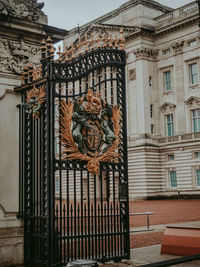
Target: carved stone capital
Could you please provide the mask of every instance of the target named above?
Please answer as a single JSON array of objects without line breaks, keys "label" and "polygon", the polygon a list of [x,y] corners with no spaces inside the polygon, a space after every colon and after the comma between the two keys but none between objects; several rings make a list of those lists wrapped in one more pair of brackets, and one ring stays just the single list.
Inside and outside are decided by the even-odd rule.
[{"label": "carved stone capital", "polygon": [[158,50],[153,50],[144,48],[140,48],[136,50],[135,49],[134,54],[136,58],[136,60],[141,59],[156,59],[156,58],[158,54]]},{"label": "carved stone capital", "polygon": [[184,41],[179,41],[181,42],[177,42],[172,45],[172,47],[174,50],[175,54],[177,54],[182,53],[182,49],[184,44]]},{"label": "carved stone capital", "polygon": [[25,19],[31,21],[37,21],[42,22],[47,24],[47,19],[46,15],[41,11],[42,7],[43,9],[44,3],[37,3],[37,0],[1,0],[0,3],[0,14],[7,16],[20,18]]},{"label": "carved stone capital", "polygon": [[134,68],[135,69],[130,69],[129,72],[129,80],[134,81],[132,80],[136,80],[136,69]]},{"label": "carved stone capital", "polygon": [[40,60],[40,48],[36,46],[33,46],[25,43],[23,39],[18,42],[14,41],[10,41],[7,39],[1,39],[0,37],[0,72],[8,72],[17,74],[21,74],[21,72],[24,66],[25,65],[29,63],[35,64],[39,64]]}]

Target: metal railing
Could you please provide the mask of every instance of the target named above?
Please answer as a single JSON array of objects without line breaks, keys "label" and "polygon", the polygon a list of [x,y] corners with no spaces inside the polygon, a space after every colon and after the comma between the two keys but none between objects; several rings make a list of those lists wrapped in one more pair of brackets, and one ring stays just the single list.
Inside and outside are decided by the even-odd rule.
[{"label": "metal railing", "polygon": [[155,213],[153,212],[142,212],[140,213],[129,213],[130,216],[144,215],[148,216],[146,217],[147,219],[147,229],[149,230],[150,229],[150,225],[149,216]]}]

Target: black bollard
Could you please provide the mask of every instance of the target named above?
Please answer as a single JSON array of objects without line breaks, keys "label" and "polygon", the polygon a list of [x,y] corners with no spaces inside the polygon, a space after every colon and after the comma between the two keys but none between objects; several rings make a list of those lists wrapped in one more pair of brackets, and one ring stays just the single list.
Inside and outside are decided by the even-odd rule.
[{"label": "black bollard", "polygon": [[94,260],[77,260],[72,262],[67,264],[66,267],[98,267],[98,265],[96,261]]}]

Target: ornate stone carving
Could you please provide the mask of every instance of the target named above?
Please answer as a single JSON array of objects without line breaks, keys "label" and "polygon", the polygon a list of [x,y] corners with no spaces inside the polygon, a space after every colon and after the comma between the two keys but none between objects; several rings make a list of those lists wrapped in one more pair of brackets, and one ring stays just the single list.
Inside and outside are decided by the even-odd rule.
[{"label": "ornate stone carving", "polygon": [[129,78],[131,81],[136,80],[136,69],[133,69],[129,70]]},{"label": "ornate stone carving", "polygon": [[0,39],[0,72],[11,72],[17,74],[21,74],[22,70],[24,66],[25,65],[30,63],[37,64],[40,62],[40,48],[35,46],[32,46],[27,44],[22,40],[19,42],[10,41],[6,39]]},{"label": "ornate stone carving", "polygon": [[182,53],[182,49],[184,44],[184,41],[179,41],[181,42],[177,42],[171,46],[173,47],[175,54],[177,54]]},{"label": "ornate stone carving", "polygon": [[164,104],[160,106],[160,110],[165,113],[167,111],[173,112],[176,107],[176,105],[172,103],[166,102]]},{"label": "ornate stone carving", "polygon": [[45,16],[43,12],[41,11],[42,7],[43,9],[44,3],[37,3],[37,0],[1,0],[0,3],[0,14],[4,14],[3,15],[15,17],[22,18],[32,21],[37,21],[39,20],[41,16]]},{"label": "ornate stone carving", "polygon": [[136,58],[136,60],[139,59],[148,59],[153,58],[151,59],[156,59],[156,58],[158,54],[158,50],[152,50],[144,48],[140,48],[136,50],[135,49],[134,54]]},{"label": "ornate stone carving", "polygon": [[185,103],[186,105],[191,106],[200,105],[200,98],[195,96],[192,96],[186,100]]}]

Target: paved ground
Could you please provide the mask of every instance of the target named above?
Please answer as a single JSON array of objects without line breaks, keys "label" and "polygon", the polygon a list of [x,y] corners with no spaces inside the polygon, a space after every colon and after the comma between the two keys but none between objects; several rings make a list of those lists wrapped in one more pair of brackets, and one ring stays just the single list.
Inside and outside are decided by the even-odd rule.
[{"label": "paved ground", "polygon": [[[180,256],[168,255],[164,255],[160,254],[161,245],[154,245],[154,246],[139,248],[131,250],[131,260],[133,264],[133,266],[139,266],[151,263],[155,263],[163,261],[168,260],[179,258],[180,258]],[[185,262],[187,263],[182,263],[174,265],[169,265],[171,266],[190,267],[195,267],[200,266],[200,260],[194,260],[196,261]]]},{"label": "paved ground", "polygon": [[137,248],[147,246],[155,245],[161,243],[162,238],[166,225],[174,223],[178,223],[196,221],[200,221],[200,199],[196,200],[160,200],[142,201],[130,202],[130,213],[147,212],[154,212],[154,214],[150,215],[150,231],[144,231],[147,230],[147,224],[146,215],[130,216],[131,241],[131,248]]},{"label": "paved ground", "polygon": [[[155,200],[130,202],[130,213],[143,212],[151,211],[155,214],[150,216],[150,224],[153,225],[165,224],[181,222],[194,221],[200,220],[200,199],[196,200]],[[131,228],[134,227],[146,226],[146,216],[131,216],[130,220],[130,224]]]}]

